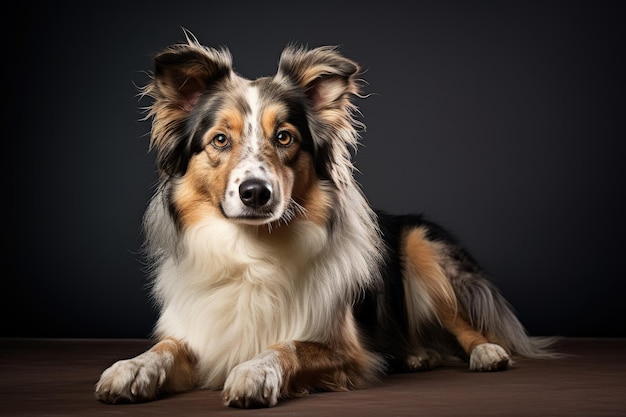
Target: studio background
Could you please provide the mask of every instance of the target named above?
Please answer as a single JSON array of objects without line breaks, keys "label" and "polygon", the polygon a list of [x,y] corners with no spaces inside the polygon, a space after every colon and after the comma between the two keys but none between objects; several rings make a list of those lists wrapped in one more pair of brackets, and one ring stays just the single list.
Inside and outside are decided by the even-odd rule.
[{"label": "studio background", "polygon": [[156,182],[153,153],[148,152],[149,123],[144,121],[137,87],[145,84],[153,55],[170,44],[184,41],[182,27],[190,29],[205,46],[227,46],[233,54],[236,71],[249,79],[274,74],[281,50],[292,41],[310,46],[339,45],[342,52],[362,65],[368,98],[357,101],[367,128],[355,158],[357,177],[372,205],[393,212],[422,212],[451,229],[477,258],[518,313],[530,333],[537,335],[625,337],[624,260],[625,166],[623,26],[616,3],[602,2],[282,2],[157,2],[22,3],[3,16],[3,64],[3,260],[0,337],[148,337],[155,319],[140,253],[142,216]]}]

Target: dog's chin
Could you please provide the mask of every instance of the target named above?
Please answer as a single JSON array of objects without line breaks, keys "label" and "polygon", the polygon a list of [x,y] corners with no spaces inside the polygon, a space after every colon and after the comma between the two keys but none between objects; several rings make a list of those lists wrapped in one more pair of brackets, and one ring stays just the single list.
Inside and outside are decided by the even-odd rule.
[{"label": "dog's chin", "polygon": [[276,209],[272,210],[246,210],[235,213],[229,213],[223,210],[222,213],[228,220],[238,224],[254,226],[259,226],[268,225],[277,221],[283,217],[283,210]]},{"label": "dog's chin", "polygon": [[255,226],[261,226],[273,223],[281,217],[279,215],[278,217],[272,216],[256,216],[247,215],[243,216],[230,217],[228,216],[226,218],[235,223],[246,225]]}]

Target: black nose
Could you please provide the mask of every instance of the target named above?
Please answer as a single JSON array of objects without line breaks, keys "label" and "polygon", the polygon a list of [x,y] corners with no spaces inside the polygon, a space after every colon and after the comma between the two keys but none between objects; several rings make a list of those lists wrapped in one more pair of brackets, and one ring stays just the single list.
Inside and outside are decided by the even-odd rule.
[{"label": "black nose", "polygon": [[265,205],[269,200],[271,196],[271,192],[270,185],[264,181],[256,179],[250,179],[241,183],[239,189],[240,200],[247,206],[257,209]]}]

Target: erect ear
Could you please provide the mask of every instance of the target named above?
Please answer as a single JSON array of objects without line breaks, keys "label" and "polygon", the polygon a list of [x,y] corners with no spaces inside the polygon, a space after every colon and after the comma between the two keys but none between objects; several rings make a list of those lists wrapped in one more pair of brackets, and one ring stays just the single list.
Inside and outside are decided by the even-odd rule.
[{"label": "erect ear", "polygon": [[338,185],[353,181],[352,174],[353,167],[350,160],[349,148],[357,146],[359,135],[356,128],[364,126],[353,118],[357,108],[351,101],[354,96],[359,96],[359,85],[357,77],[360,71],[358,64],[344,57],[333,47],[321,47],[310,50],[290,46],[283,51],[279,64],[279,69],[275,78],[279,83],[286,81],[300,89],[308,100],[308,120],[313,138],[317,161],[322,161],[322,168],[317,170],[320,175],[327,176]]},{"label": "erect ear", "polygon": [[157,162],[160,169],[170,175],[184,173],[189,151],[189,139],[184,133],[185,122],[200,98],[214,84],[230,75],[232,71],[232,57],[226,49],[218,50],[202,46],[188,33],[188,43],[171,46],[155,56],[152,80],[144,89],[143,93],[153,98],[154,102],[149,108],[148,117],[152,116],[151,145],[157,149]]}]

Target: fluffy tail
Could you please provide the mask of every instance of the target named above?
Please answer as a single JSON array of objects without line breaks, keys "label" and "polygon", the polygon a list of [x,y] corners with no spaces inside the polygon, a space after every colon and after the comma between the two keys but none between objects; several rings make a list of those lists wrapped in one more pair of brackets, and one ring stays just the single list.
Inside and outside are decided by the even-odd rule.
[{"label": "fluffy tail", "polygon": [[474,279],[465,279],[452,283],[459,303],[464,309],[472,326],[486,336],[510,351],[514,355],[528,358],[541,359],[552,359],[562,356],[553,350],[553,345],[560,339],[556,337],[531,337],[517,317],[509,303],[489,281],[482,277],[474,277]]}]

